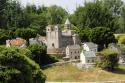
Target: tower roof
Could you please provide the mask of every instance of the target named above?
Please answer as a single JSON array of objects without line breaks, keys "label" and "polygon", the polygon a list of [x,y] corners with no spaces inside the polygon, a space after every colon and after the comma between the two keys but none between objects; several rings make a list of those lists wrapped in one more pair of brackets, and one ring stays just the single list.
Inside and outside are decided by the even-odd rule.
[{"label": "tower roof", "polygon": [[68,18],[67,17],[65,24],[71,24]]}]

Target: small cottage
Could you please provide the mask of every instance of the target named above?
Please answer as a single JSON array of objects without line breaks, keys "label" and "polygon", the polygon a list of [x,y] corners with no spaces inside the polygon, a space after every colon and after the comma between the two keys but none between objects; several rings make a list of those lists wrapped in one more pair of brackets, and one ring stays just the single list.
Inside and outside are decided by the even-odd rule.
[{"label": "small cottage", "polygon": [[90,51],[97,52],[98,48],[97,44],[95,44],[91,42],[86,42],[82,44],[84,52],[85,51]]},{"label": "small cottage", "polygon": [[15,38],[17,39],[7,40],[6,41],[6,47],[17,46],[15,47],[22,48],[26,48],[26,40],[21,38]]},{"label": "small cottage", "polygon": [[80,55],[80,60],[82,64],[88,64],[95,63],[95,61],[96,57],[95,52],[91,51],[82,51]]},{"label": "small cottage", "polygon": [[68,45],[66,48],[66,57],[70,59],[70,60],[79,59],[80,59],[80,46],[78,45]]}]

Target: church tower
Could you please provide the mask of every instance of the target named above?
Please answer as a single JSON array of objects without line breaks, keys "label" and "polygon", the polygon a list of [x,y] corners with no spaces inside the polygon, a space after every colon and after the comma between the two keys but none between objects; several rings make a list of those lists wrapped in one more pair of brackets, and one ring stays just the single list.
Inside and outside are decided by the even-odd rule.
[{"label": "church tower", "polygon": [[46,29],[47,39],[47,48],[60,48],[61,46],[61,33],[60,26],[59,25],[53,26],[55,25],[49,25],[49,27],[48,25]]},{"label": "church tower", "polygon": [[66,23],[65,21],[64,29],[66,30],[70,30],[71,28],[71,23],[67,17]]}]

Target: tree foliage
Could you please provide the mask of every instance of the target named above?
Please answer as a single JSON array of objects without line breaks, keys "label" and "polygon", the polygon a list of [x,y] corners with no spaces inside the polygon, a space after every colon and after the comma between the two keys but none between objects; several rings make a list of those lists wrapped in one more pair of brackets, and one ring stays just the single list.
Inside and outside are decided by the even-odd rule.
[{"label": "tree foliage", "polygon": [[54,5],[55,6],[52,6],[48,8],[47,17],[48,21],[47,19],[48,23],[49,24],[61,24],[62,23],[65,16],[67,16],[68,12],[67,14],[66,10],[58,6]]},{"label": "tree foliage", "polygon": [[6,14],[7,16],[7,11],[6,10],[8,2],[7,4],[7,1],[9,0],[0,0],[0,20],[1,18],[0,23],[0,28],[7,28],[7,19]]},{"label": "tree foliage", "polygon": [[93,42],[97,44],[98,46],[98,50],[101,50],[108,47],[108,44],[113,43],[117,43],[117,39],[115,39],[115,37],[113,33],[114,32],[112,32],[108,29],[104,27],[96,27],[92,29],[87,28],[82,30],[81,28],[79,32],[78,30],[78,33],[82,42]]},{"label": "tree foliage", "polygon": [[[85,6],[81,6],[77,8],[74,14],[75,15],[71,15],[73,16],[71,17],[74,24],[75,25],[80,28],[84,28],[83,29],[87,27],[88,28],[103,27],[107,28],[114,32],[119,28],[119,22],[118,24],[119,17],[118,19],[115,15],[114,17],[114,12],[115,12],[117,11],[112,12],[108,9],[110,8],[107,8],[107,5],[103,5],[107,3],[102,2],[104,1],[95,0],[95,2],[88,2],[83,5]],[[116,5],[115,9],[117,7]],[[118,8],[120,8],[119,5]],[[113,8],[112,6],[111,10]],[[118,9],[117,12],[118,14]]]},{"label": "tree foliage", "polygon": [[26,29],[17,29],[15,32],[16,37],[21,37],[25,39],[29,42],[29,38],[33,38],[37,36],[37,31],[33,29],[28,28]]},{"label": "tree foliage", "polygon": [[115,16],[121,15],[120,14],[121,9],[120,9],[123,5],[124,4],[122,0],[101,0],[101,5],[104,6],[102,7],[107,9]]},{"label": "tree foliage", "polygon": [[98,55],[99,59],[98,57],[97,62],[96,64],[98,68],[99,67],[105,70],[112,71],[114,71],[118,66],[118,59],[119,61],[118,57],[118,53],[114,52],[115,51],[108,49],[107,49],[103,50],[103,51],[98,53],[99,57]]},{"label": "tree foliage", "polygon": [[37,64],[26,56],[26,55],[21,54],[18,49],[14,48],[6,48],[0,47],[0,80],[1,78],[0,82],[3,83],[18,83],[16,82],[21,83],[44,83],[45,81],[45,77],[40,69],[39,65]]},{"label": "tree foliage", "polygon": [[94,28],[91,32],[90,37],[90,41],[91,41],[99,45],[99,50],[101,50],[105,47],[108,47],[108,44],[112,43],[116,43],[118,41],[114,38],[116,37],[112,34],[114,33],[109,30],[103,27],[96,27],[98,28]]},{"label": "tree foliage", "polygon": [[46,50],[47,50],[46,46],[42,45],[44,46],[42,46],[35,44],[33,45],[29,45],[28,49],[30,50],[32,54],[31,59],[32,59],[36,62],[41,66],[47,65],[48,64],[53,63],[59,61],[54,57],[52,56],[47,54]]}]

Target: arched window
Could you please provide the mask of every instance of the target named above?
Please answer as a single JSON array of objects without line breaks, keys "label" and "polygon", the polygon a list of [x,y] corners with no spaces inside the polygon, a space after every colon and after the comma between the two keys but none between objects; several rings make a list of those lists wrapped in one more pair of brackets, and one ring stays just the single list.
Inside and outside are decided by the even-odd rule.
[{"label": "arched window", "polygon": [[52,43],[52,47],[55,47],[54,44],[55,43]]},{"label": "arched window", "polygon": [[72,51],[71,54],[72,56]]}]

